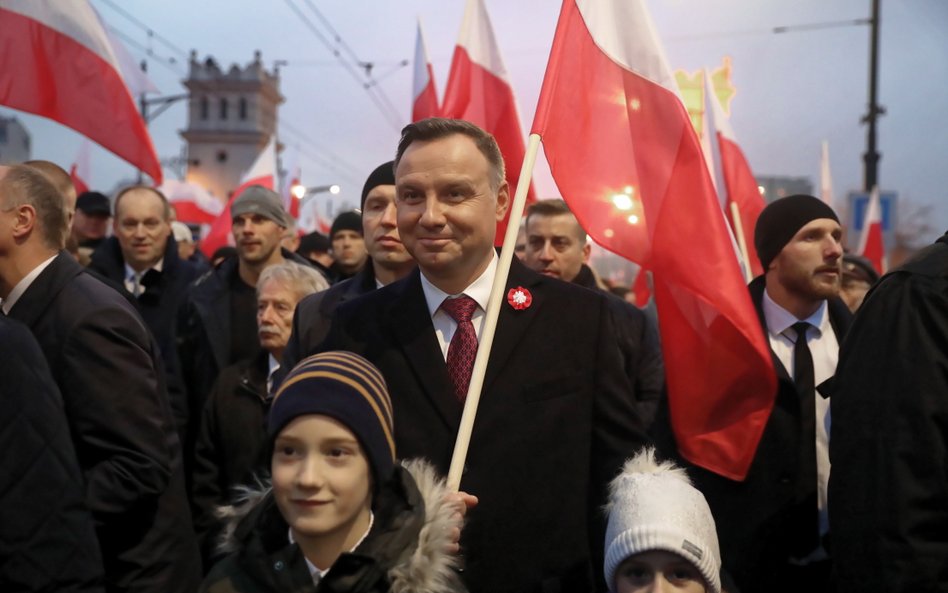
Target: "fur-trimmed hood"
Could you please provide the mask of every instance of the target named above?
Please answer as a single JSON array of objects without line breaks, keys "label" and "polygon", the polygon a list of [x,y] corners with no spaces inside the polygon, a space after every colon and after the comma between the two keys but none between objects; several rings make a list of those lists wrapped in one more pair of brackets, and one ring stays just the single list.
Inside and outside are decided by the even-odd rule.
[{"label": "fur-trimmed hood", "polygon": [[[453,528],[458,526],[454,507],[445,502],[447,488],[432,466],[424,460],[402,461],[391,480],[380,488],[373,502],[375,521],[371,531],[357,549],[341,557],[323,579],[345,578],[345,573],[353,569],[363,570],[368,563],[387,576],[388,590],[393,593],[444,593],[465,591],[455,571],[457,557],[448,553]],[[233,505],[221,507],[216,511],[225,524],[218,546],[218,552],[231,556],[215,567],[204,586],[217,582],[214,591],[243,591],[229,572],[236,570],[253,572],[256,557],[266,556],[266,562],[259,562],[260,570],[270,570],[273,555],[286,556],[289,545],[286,535],[288,528],[276,508],[269,481],[265,480],[240,490]],[[229,580],[233,587],[220,587],[219,580]],[[292,553],[302,558],[296,546]]]}]

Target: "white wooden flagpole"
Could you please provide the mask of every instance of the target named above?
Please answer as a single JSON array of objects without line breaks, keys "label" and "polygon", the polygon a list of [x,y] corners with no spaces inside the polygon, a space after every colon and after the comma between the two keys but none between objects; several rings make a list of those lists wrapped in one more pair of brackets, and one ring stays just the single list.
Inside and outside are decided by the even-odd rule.
[{"label": "white wooden flagpole", "polygon": [[485,319],[473,368],[459,429],[447,478],[447,486],[453,491],[458,491],[469,445],[497,323],[499,312],[503,299],[510,267],[514,253],[516,240],[525,205],[540,142],[540,136],[532,133],[529,137],[517,187],[509,212],[509,218],[496,272],[486,311]]},{"label": "white wooden flagpole", "polygon": [[739,248],[742,261],[740,262],[742,270],[744,273],[746,282],[750,283],[753,279],[746,239],[743,231],[742,218],[737,204],[733,200],[730,204],[730,211],[733,222],[733,229],[737,239],[737,243]]}]

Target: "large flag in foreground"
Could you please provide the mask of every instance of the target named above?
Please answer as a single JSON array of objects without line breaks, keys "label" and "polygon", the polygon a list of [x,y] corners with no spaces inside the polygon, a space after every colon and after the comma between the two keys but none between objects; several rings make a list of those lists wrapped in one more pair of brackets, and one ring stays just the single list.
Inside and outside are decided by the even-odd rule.
[{"label": "large flag in foreground", "polygon": [[556,184],[586,230],[603,246],[652,270],[667,372],[671,417],[680,453],[693,463],[736,480],[745,478],[774,402],[776,382],[768,347],[749,297],[700,146],[642,0],[564,0],[532,130],[541,136]]},{"label": "large flag in foreground", "polygon": [[87,0],[0,0],[0,104],[55,120],[84,135],[151,176],[157,186],[162,180],[162,171],[148,131],[122,78],[120,64],[99,19]]},{"label": "large flag in foreground", "polygon": [[219,216],[213,222],[207,236],[202,239],[200,245],[202,252],[210,258],[215,250],[228,244],[230,239],[232,226],[231,205],[236,198],[246,189],[252,185],[260,185],[274,191],[277,175],[275,135],[271,135],[270,139],[255,161],[243,176],[239,187],[232,192],[225,207]]},{"label": "large flag in foreground", "polygon": [[754,245],[754,231],[757,220],[765,205],[750,167],[739,145],[728,117],[705,74],[705,91],[706,105],[711,108],[706,113],[705,121],[717,144],[723,184],[718,190],[725,193],[725,200],[728,216],[731,215],[732,204],[736,204],[740,217],[740,223],[748,258],[748,265],[754,278],[764,272]]},{"label": "large flag in foreground", "polygon": [[[506,179],[509,183],[511,197],[516,190],[525,152],[525,144],[513,91],[506,68],[503,62],[483,0],[468,0],[466,6],[458,41],[453,56],[442,108],[443,117],[469,120],[495,136],[506,163]],[[502,242],[506,227],[506,219],[497,225],[497,243]],[[528,203],[537,200],[531,186],[527,199]]]},{"label": "large flag in foreground", "polygon": [[416,122],[427,118],[440,116],[437,94],[432,65],[429,58],[424,40],[421,22],[419,18],[417,25],[417,34],[414,61],[413,85],[412,122]]},{"label": "large flag in foreground", "polygon": [[885,274],[888,269],[883,238],[882,225],[881,205],[878,187],[873,187],[863,222],[859,246],[856,253],[868,259],[880,274]]}]

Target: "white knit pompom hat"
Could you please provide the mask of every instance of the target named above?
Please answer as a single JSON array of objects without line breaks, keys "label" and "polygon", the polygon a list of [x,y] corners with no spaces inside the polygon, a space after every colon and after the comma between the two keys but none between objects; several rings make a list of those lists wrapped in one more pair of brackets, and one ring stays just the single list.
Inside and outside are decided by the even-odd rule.
[{"label": "white knit pompom hat", "polygon": [[709,506],[701,493],[693,487],[684,470],[671,462],[656,463],[654,448],[647,448],[626,462],[622,472],[610,485],[610,498],[607,506],[608,520],[605,541],[604,575],[610,592],[615,592],[615,572],[622,562],[634,554],[654,550],[668,551],[679,555],[696,566],[714,593],[721,592],[720,571],[721,563],[715,525]]}]

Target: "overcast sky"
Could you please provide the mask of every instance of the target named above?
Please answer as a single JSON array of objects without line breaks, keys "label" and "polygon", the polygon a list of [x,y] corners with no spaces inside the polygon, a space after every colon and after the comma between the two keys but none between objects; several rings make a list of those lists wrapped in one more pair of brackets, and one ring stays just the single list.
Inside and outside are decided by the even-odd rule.
[{"label": "overcast sky", "polygon": [[[129,52],[141,58],[150,47],[149,73],[163,94],[180,94],[187,67],[187,52],[195,48],[201,60],[211,55],[223,66],[248,63],[259,48],[268,67],[282,59],[281,142],[300,151],[306,185],[341,184],[343,193],[334,199],[357,204],[364,178],[375,166],[393,157],[399,125],[377,108],[359,81],[339,62],[291,7],[296,6],[328,39],[333,37],[308,5],[315,5],[345,44],[341,55],[373,63],[378,86],[405,121],[410,113],[411,67],[399,63],[413,58],[416,17],[422,18],[439,92],[443,92],[464,5],[464,0],[267,0],[203,0],[197,1],[91,0],[106,22],[127,38]],[[731,104],[731,123],[756,175],[809,176],[818,187],[820,142],[829,140],[836,196],[862,186],[866,128],[859,123],[867,107],[869,26],[852,25],[774,34],[773,27],[843,22],[869,17],[871,0],[652,0],[648,2],[672,67],[693,70],[720,65],[725,56],[731,57],[736,95]],[[879,123],[880,187],[898,191],[905,202],[934,205],[929,240],[948,228],[948,133],[945,122],[948,86],[948,0],[882,0],[879,101],[888,111]],[[524,131],[530,127],[560,6],[555,0],[485,0],[519,104]],[[33,158],[48,158],[68,168],[79,148],[80,136],[56,124],[18,113],[33,135]],[[160,158],[179,155],[182,143],[178,131],[186,127],[185,105],[177,104],[155,120],[150,127]],[[93,154],[93,185],[106,190],[133,174],[132,168],[97,147]],[[539,197],[554,197],[559,194],[542,159],[535,175]],[[116,6],[155,32],[155,37],[116,10]]]}]

